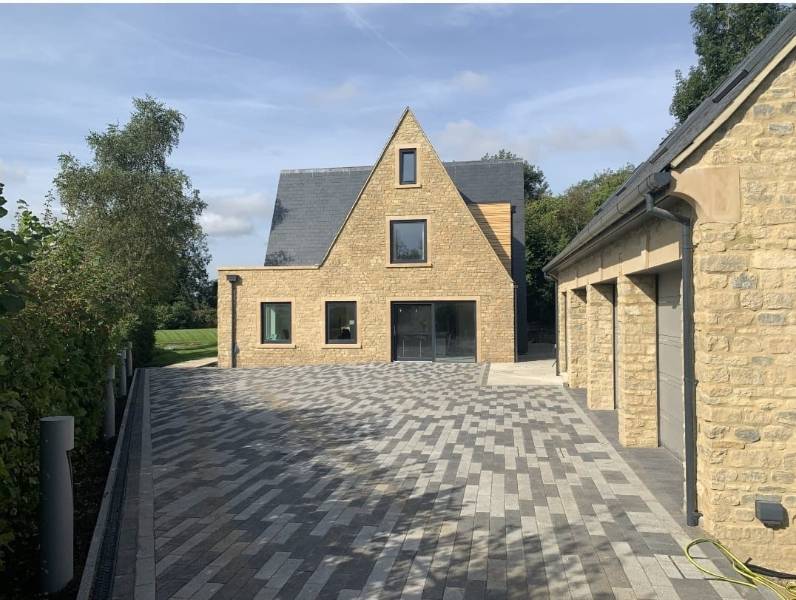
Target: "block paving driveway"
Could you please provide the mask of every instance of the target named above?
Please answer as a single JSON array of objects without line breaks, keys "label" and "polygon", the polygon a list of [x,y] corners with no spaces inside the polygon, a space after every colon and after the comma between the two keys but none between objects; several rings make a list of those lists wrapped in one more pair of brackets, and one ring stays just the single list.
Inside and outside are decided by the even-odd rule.
[{"label": "block paving driveway", "polygon": [[157,597],[234,599],[475,598],[672,598],[697,599],[755,597],[723,583],[708,581],[684,559],[681,548],[689,539],[566,392],[560,386],[484,387],[484,366],[468,364],[387,364],[230,370],[151,370],[151,419]]}]

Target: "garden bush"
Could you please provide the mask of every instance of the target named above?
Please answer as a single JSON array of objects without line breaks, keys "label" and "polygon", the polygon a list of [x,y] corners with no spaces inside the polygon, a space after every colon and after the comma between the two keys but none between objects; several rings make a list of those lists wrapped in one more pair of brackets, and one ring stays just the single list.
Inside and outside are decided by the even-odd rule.
[{"label": "garden bush", "polygon": [[[154,306],[176,296],[177,290],[201,289],[206,283],[207,248],[198,218],[205,205],[183,171],[169,167],[167,157],[177,145],[183,126],[182,114],[151,99],[134,99],[135,110],[126,126],[110,125],[103,133],[92,132],[86,138],[94,159],[85,165],[71,155],[62,155],[54,187],[66,217],[56,221],[48,208],[42,220],[21,204],[13,231],[0,228],[0,581],[12,580],[14,573],[27,569],[27,579],[35,579],[35,565],[25,564],[14,549],[34,547],[38,508],[38,458],[39,418],[51,415],[74,415],[77,453],[99,439],[103,408],[102,395],[106,366],[116,363],[116,353],[126,341],[132,341],[135,365],[147,364],[151,360],[157,323]],[[7,213],[0,183],[0,218]]]},{"label": "garden bush", "polygon": [[[39,419],[51,415],[66,414],[75,416],[75,444],[79,449],[97,439],[102,418],[102,383],[106,366],[112,363],[115,353],[128,332],[113,316],[113,293],[105,283],[98,264],[86,259],[65,225],[51,227],[43,224],[22,206],[16,232],[0,230],[0,269],[5,273],[0,304],[0,472],[0,569],[15,543],[37,534]],[[4,200],[0,195],[0,210]]]}]

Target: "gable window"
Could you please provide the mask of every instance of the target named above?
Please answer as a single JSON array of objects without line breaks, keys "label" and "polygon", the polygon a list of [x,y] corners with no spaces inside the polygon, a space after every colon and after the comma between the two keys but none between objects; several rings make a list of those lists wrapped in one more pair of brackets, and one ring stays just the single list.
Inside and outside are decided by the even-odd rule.
[{"label": "gable window", "polygon": [[398,220],[390,222],[390,263],[427,263],[427,222],[424,218],[415,220]]},{"label": "gable window", "polygon": [[290,344],[292,340],[292,307],[290,302],[263,302],[261,305],[261,343],[266,344],[277,344],[279,343]]},{"label": "gable window", "polygon": [[416,149],[411,148],[409,149],[401,149],[399,152],[399,181],[400,185],[411,185],[417,183],[417,174]]},{"label": "gable window", "polygon": [[357,344],[357,306],[355,301],[330,301],[326,303],[326,344]]}]

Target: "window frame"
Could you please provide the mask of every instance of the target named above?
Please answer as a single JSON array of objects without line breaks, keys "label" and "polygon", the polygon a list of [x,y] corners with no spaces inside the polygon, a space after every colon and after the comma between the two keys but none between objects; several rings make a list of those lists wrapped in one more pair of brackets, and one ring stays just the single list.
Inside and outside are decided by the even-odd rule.
[{"label": "window frame", "polygon": [[[399,185],[404,186],[417,184],[417,148],[402,148],[398,150],[399,160],[399,172],[398,176],[399,180]],[[410,181],[405,179],[404,174],[404,162],[403,157],[410,154],[414,157],[414,178]]]},{"label": "window frame", "polygon": [[[281,298],[265,298],[258,300],[257,323],[257,333],[258,339],[257,348],[295,348],[295,303],[293,299]],[[290,314],[289,327],[289,340],[264,340],[264,317],[265,305],[272,304],[288,305]]]},{"label": "window frame", "polygon": [[[422,188],[422,169],[420,153],[420,149],[417,144],[399,144],[395,146],[394,163],[394,180],[396,188],[401,189]],[[406,151],[414,151],[415,159],[415,183],[402,183],[401,179],[402,169],[402,154]]]},{"label": "window frame", "polygon": [[[387,222],[388,233],[387,237],[388,251],[387,261],[390,266],[430,266],[429,249],[429,222],[427,217],[423,216],[406,216],[404,217],[388,217],[388,224]],[[394,225],[404,223],[423,223],[423,257],[420,259],[397,259],[394,255]]]},{"label": "window frame", "polygon": [[[323,342],[323,346],[328,347],[334,347],[338,346],[347,347],[359,347],[359,328],[359,308],[358,301],[354,299],[338,299],[326,299],[323,301],[324,321]],[[340,305],[343,304],[352,304],[354,308],[354,336],[349,340],[338,339],[332,340],[329,335],[329,310],[332,305]]]}]

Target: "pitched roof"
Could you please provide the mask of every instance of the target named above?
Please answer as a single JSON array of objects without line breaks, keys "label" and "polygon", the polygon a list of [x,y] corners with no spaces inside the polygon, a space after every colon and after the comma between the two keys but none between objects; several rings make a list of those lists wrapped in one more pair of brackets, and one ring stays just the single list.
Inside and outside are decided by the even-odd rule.
[{"label": "pitched roof", "polygon": [[581,248],[593,240],[622,218],[629,208],[628,203],[640,204],[643,200],[644,187],[656,174],[671,168],[674,162],[680,163],[685,152],[696,149],[705,140],[701,137],[744,92],[766,68],[772,60],[790,44],[796,34],[796,11],[792,11],[766,38],[745,57],[727,77],[692,113],[663,140],[655,151],[633,172],[628,180],[603,204],[595,215],[567,246],[542,269],[546,272],[550,272]]},{"label": "pitched roof", "polygon": [[[373,167],[372,166],[290,170],[281,171],[279,180],[265,262],[266,266],[299,265],[316,265],[321,263],[348,213],[351,209]],[[524,199],[522,160],[487,160],[443,163],[465,201],[478,203],[499,202],[521,203]]]}]

